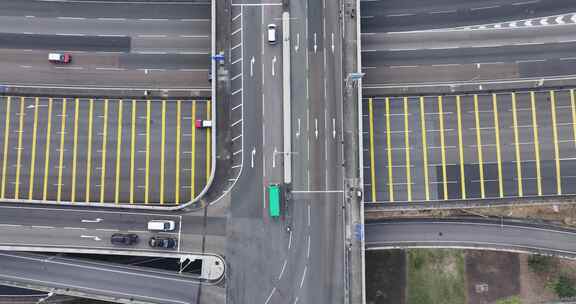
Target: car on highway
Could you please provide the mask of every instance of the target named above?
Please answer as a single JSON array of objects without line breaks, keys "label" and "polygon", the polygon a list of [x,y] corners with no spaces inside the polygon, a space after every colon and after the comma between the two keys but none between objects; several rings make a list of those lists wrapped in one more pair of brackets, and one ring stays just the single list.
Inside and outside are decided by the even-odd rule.
[{"label": "car on highway", "polygon": [[175,222],[171,220],[152,220],[150,221],[149,221],[147,226],[148,230],[153,231],[173,231],[175,228]]},{"label": "car on highway", "polygon": [[275,24],[268,24],[267,29],[267,35],[268,43],[271,44],[276,44],[277,40],[277,33],[276,28],[277,28]]},{"label": "car on highway", "polygon": [[176,243],[176,239],[170,237],[162,236],[155,236],[150,238],[148,243],[150,247],[159,248],[171,249],[176,247],[177,241]]},{"label": "car on highway", "polygon": [[121,245],[128,246],[136,244],[138,242],[139,238],[137,234],[129,233],[114,233],[111,237],[111,243],[115,245]]},{"label": "car on highway", "polygon": [[198,128],[211,128],[212,126],[212,122],[211,120],[207,120],[197,119],[195,122],[195,127]]},{"label": "car on highway", "polygon": [[49,53],[48,56],[48,60],[53,63],[67,64],[71,62],[71,54],[67,53]]}]

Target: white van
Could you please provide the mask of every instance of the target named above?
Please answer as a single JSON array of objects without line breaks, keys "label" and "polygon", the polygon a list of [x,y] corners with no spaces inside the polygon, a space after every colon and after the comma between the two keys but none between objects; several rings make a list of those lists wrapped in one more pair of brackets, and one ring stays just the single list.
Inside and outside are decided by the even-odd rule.
[{"label": "white van", "polygon": [[270,44],[276,44],[277,39],[276,26],[275,24],[268,24],[267,31],[267,36],[269,45]]},{"label": "white van", "polygon": [[149,231],[173,231],[175,228],[175,222],[171,220],[151,220],[153,221],[149,221],[147,226]]}]

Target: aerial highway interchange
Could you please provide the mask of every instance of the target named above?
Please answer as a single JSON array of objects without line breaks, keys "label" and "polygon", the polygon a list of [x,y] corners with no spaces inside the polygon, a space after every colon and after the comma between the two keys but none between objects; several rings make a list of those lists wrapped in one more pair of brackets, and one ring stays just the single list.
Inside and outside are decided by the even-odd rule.
[{"label": "aerial highway interchange", "polygon": [[[0,2],[0,69],[0,200],[0,266],[2,284],[118,302],[133,300],[154,303],[363,303],[363,250],[420,247],[477,248],[551,254],[575,258],[573,230],[511,222],[415,220],[390,220],[364,224],[362,208],[392,208],[406,204],[439,203],[446,209],[453,202],[481,201],[487,205],[496,200],[569,196],[575,194],[573,172],[576,135],[576,117],[571,30],[575,26],[574,3],[562,0],[508,1],[245,0],[95,1],[71,0],[8,0]],[[201,272],[196,274],[50,255],[75,253],[201,260]],[[110,236],[117,233],[138,235],[140,242],[124,248],[110,243]],[[175,239],[174,248],[149,247],[151,236]],[[157,232],[148,224],[155,219],[172,222],[175,227]],[[48,61],[50,52],[63,52],[72,58],[68,64]],[[279,216],[272,203],[271,187],[281,187]]]}]

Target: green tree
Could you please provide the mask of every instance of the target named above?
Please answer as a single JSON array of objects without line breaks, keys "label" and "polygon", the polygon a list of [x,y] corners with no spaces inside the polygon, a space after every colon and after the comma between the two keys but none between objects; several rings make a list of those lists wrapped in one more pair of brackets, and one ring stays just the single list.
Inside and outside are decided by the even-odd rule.
[{"label": "green tree", "polygon": [[559,276],[554,285],[554,290],[559,297],[562,298],[567,298],[576,297],[576,287],[572,279],[571,279],[567,276],[563,274]]}]

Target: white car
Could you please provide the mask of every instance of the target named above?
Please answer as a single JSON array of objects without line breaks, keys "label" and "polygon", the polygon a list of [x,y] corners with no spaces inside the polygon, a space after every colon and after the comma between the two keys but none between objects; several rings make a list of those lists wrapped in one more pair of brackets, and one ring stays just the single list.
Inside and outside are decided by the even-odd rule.
[{"label": "white car", "polygon": [[195,127],[198,128],[211,128],[212,126],[212,122],[211,120],[207,120],[197,119],[195,122]]},{"label": "white car", "polygon": [[48,56],[48,60],[53,63],[60,63],[67,64],[71,62],[71,55],[68,53],[49,53]]},{"label": "white car", "polygon": [[276,44],[277,40],[277,34],[276,25],[274,24],[268,24],[267,29],[267,35],[268,43],[271,44]]}]

